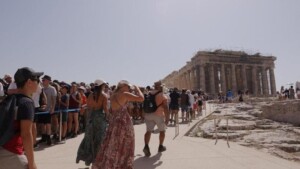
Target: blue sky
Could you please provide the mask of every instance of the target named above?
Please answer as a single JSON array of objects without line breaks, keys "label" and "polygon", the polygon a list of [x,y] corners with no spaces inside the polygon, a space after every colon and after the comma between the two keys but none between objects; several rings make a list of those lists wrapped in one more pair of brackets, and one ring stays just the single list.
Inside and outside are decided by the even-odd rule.
[{"label": "blue sky", "polygon": [[0,0],[0,77],[7,73],[14,75],[17,68],[27,66],[39,71],[43,71],[55,79],[67,81],[80,81],[91,82],[98,78],[103,79],[114,85],[121,79],[127,79],[136,84],[144,86],[151,84],[155,81],[163,78],[174,70],[178,70],[200,50],[212,50],[221,48],[227,50],[242,50],[252,53],[259,52],[263,55],[272,55],[277,57],[275,72],[277,87],[293,82],[300,81],[300,76],[296,70],[300,62],[300,0],[294,0],[25,0]]}]

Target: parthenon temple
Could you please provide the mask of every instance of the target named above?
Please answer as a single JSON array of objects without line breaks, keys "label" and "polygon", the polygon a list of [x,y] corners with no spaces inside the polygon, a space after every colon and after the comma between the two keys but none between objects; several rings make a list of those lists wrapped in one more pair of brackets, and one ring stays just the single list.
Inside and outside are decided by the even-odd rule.
[{"label": "parthenon temple", "polygon": [[236,51],[220,50],[221,49],[213,51],[198,51],[196,55],[189,61],[179,71],[174,71],[163,79],[162,80],[168,88],[176,87],[180,89],[184,88],[197,91],[197,90],[201,90],[211,95],[215,95],[221,91],[225,92],[230,89],[235,95],[239,90],[244,91],[248,90],[250,95],[261,97],[272,96],[276,96],[276,87],[274,71],[276,57],[272,56],[262,56],[258,53],[251,55],[241,51]]}]

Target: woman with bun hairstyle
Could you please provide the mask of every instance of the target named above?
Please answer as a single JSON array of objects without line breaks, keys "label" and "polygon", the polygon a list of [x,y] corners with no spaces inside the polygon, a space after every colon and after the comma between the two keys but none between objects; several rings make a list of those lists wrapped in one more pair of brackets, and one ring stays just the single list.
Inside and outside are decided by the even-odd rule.
[{"label": "woman with bun hairstyle", "polygon": [[106,118],[105,118],[108,111],[107,105],[108,99],[107,95],[104,93],[104,89],[107,85],[106,81],[100,80],[96,80],[94,84],[95,84],[95,86],[94,91],[89,94],[87,101],[87,107],[88,115],[87,122],[85,130],[85,135],[78,149],[77,154],[76,163],[79,163],[80,160],[84,161],[87,166],[88,166],[93,162],[100,148],[101,143],[104,139],[105,134],[107,126]]}]

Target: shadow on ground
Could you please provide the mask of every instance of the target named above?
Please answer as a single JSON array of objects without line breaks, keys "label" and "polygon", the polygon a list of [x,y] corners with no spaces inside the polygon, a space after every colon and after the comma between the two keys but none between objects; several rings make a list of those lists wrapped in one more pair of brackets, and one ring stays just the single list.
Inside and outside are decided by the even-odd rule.
[{"label": "shadow on ground", "polygon": [[147,157],[146,157],[139,154],[136,156],[141,156],[135,160],[134,163],[134,168],[137,169],[154,169],[158,167],[163,163],[160,159],[162,155],[162,153],[158,153],[153,156]]}]

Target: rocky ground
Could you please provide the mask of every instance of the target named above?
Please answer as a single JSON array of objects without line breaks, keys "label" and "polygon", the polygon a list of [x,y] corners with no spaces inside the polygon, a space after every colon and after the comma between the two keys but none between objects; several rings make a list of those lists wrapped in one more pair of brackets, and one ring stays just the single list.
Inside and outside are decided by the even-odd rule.
[{"label": "rocky ground", "polygon": [[[194,137],[201,137],[215,139],[224,139],[228,138],[229,142],[236,142],[241,145],[255,148],[286,159],[300,162],[300,126],[295,124],[279,122],[266,118],[263,111],[267,105],[272,108],[274,102],[272,99],[268,100],[250,99],[245,103],[237,103],[215,104],[216,111],[198,123],[197,126],[187,135]],[[299,117],[295,116],[294,118],[300,118],[300,111],[299,113]]]}]

